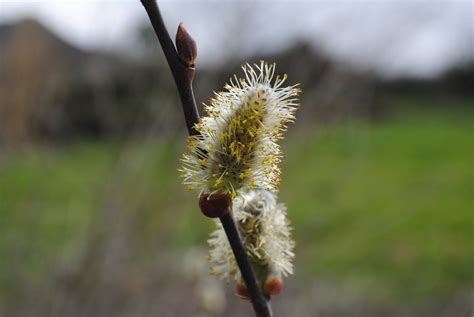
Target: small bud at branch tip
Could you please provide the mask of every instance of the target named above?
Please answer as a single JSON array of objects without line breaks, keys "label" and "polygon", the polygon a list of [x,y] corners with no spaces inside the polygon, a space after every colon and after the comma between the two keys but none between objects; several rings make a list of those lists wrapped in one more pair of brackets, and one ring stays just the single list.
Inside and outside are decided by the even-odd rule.
[{"label": "small bud at branch tip", "polygon": [[180,23],[178,27],[175,40],[178,54],[180,58],[186,66],[190,68],[194,68],[194,66],[197,56],[197,46],[195,41],[184,27],[183,23]]}]

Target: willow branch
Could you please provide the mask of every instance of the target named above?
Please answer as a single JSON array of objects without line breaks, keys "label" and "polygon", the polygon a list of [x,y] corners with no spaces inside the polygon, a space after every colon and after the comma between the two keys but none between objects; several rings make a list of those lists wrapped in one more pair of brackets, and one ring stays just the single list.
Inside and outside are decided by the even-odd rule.
[{"label": "willow branch", "polygon": [[186,65],[181,59],[178,54],[162,19],[157,3],[153,0],[141,0],[142,3],[148,15],[154,30],[157,36],[171,71],[178,90],[184,114],[189,135],[197,135],[198,133],[194,128],[194,124],[198,122],[199,116],[192,87],[192,82],[194,74],[194,69],[193,65]]},{"label": "willow branch", "polygon": [[[199,121],[199,116],[192,88],[192,82],[195,70],[194,65],[194,55],[191,61],[186,51],[182,54],[179,54],[174,45],[165,26],[157,4],[154,0],[141,0],[160,43],[176,84],[180,98],[184,114],[189,135],[197,135],[198,133],[193,125]],[[241,237],[230,209],[219,217],[227,236],[243,279],[246,285],[250,300],[252,304],[257,317],[272,317],[272,312],[269,303],[263,294],[261,289],[257,282],[255,275],[245,250]],[[183,60],[183,54],[189,60]]]}]

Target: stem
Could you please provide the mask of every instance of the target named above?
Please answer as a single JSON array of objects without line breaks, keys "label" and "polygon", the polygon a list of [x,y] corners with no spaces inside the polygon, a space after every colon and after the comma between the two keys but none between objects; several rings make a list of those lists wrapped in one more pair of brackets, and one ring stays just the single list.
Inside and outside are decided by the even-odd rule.
[{"label": "stem", "polygon": [[[157,4],[154,0],[140,0],[145,8],[169,65],[179,93],[189,135],[196,135],[198,134],[193,125],[199,121],[199,116],[192,88],[192,81],[194,73],[194,67],[187,66],[180,58],[165,26]],[[220,219],[232,249],[244,281],[252,304],[257,317],[272,317],[271,307],[258,284],[253,270],[244,248],[241,237],[234,220],[231,211],[224,214]]]},{"label": "stem", "polygon": [[192,87],[192,81],[194,74],[194,68],[186,66],[180,59],[164,23],[157,4],[154,0],[140,0],[145,8],[163,51],[170,68],[179,93],[189,135],[197,135],[198,133],[194,128],[194,124],[199,121],[199,116]]},{"label": "stem", "polygon": [[238,230],[231,211],[227,211],[220,219],[234,254],[243,279],[245,282],[249,296],[253,306],[256,316],[272,317],[272,312],[270,304],[264,296],[256,280],[255,274],[252,268],[244,247],[242,241],[240,234]]}]

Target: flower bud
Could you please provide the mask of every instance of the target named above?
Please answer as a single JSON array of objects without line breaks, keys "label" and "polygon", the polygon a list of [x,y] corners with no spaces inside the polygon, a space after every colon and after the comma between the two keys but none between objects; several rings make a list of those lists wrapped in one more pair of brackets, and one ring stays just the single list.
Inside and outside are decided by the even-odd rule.
[{"label": "flower bud", "polygon": [[195,41],[184,27],[183,23],[180,23],[178,27],[175,40],[178,54],[181,59],[185,64],[187,66],[193,68],[196,60],[197,54],[197,46]]},{"label": "flower bud", "polygon": [[211,218],[217,218],[222,216],[226,213],[229,212],[232,205],[232,199],[230,194],[201,194],[199,201],[199,206],[203,214]]},{"label": "flower bud", "polygon": [[250,299],[249,296],[246,286],[243,282],[238,282],[236,285],[235,290],[236,288],[236,295],[241,299],[245,300],[249,300]]},{"label": "flower bud", "polygon": [[284,284],[282,279],[280,276],[274,275],[270,275],[272,276],[267,277],[263,285],[263,291],[265,295],[270,296],[279,294],[283,288]]}]

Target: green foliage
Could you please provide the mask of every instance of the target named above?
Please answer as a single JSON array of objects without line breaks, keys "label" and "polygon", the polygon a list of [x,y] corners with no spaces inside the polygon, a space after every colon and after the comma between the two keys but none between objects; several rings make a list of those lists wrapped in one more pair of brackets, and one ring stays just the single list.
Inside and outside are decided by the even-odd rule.
[{"label": "green foliage", "polygon": [[[397,100],[409,109],[390,122],[373,124],[362,122],[323,128],[315,132],[290,136],[284,145],[285,158],[280,199],[287,203],[297,245],[296,278],[311,278],[353,281],[377,291],[382,290],[401,299],[441,295],[473,286],[474,249],[472,197],[474,193],[472,122],[473,112],[456,113],[439,110],[429,113],[419,113],[413,108],[414,100]],[[9,158],[0,168],[0,295],[11,295],[15,288],[43,282],[59,261],[74,253],[85,240],[110,199],[117,199],[121,207],[129,213],[131,232],[143,256],[164,247],[187,248],[192,245],[204,245],[213,223],[198,212],[196,193],[183,190],[178,175],[179,156],[184,149],[184,138],[122,146],[111,144],[77,144],[55,151],[38,149]]]}]

